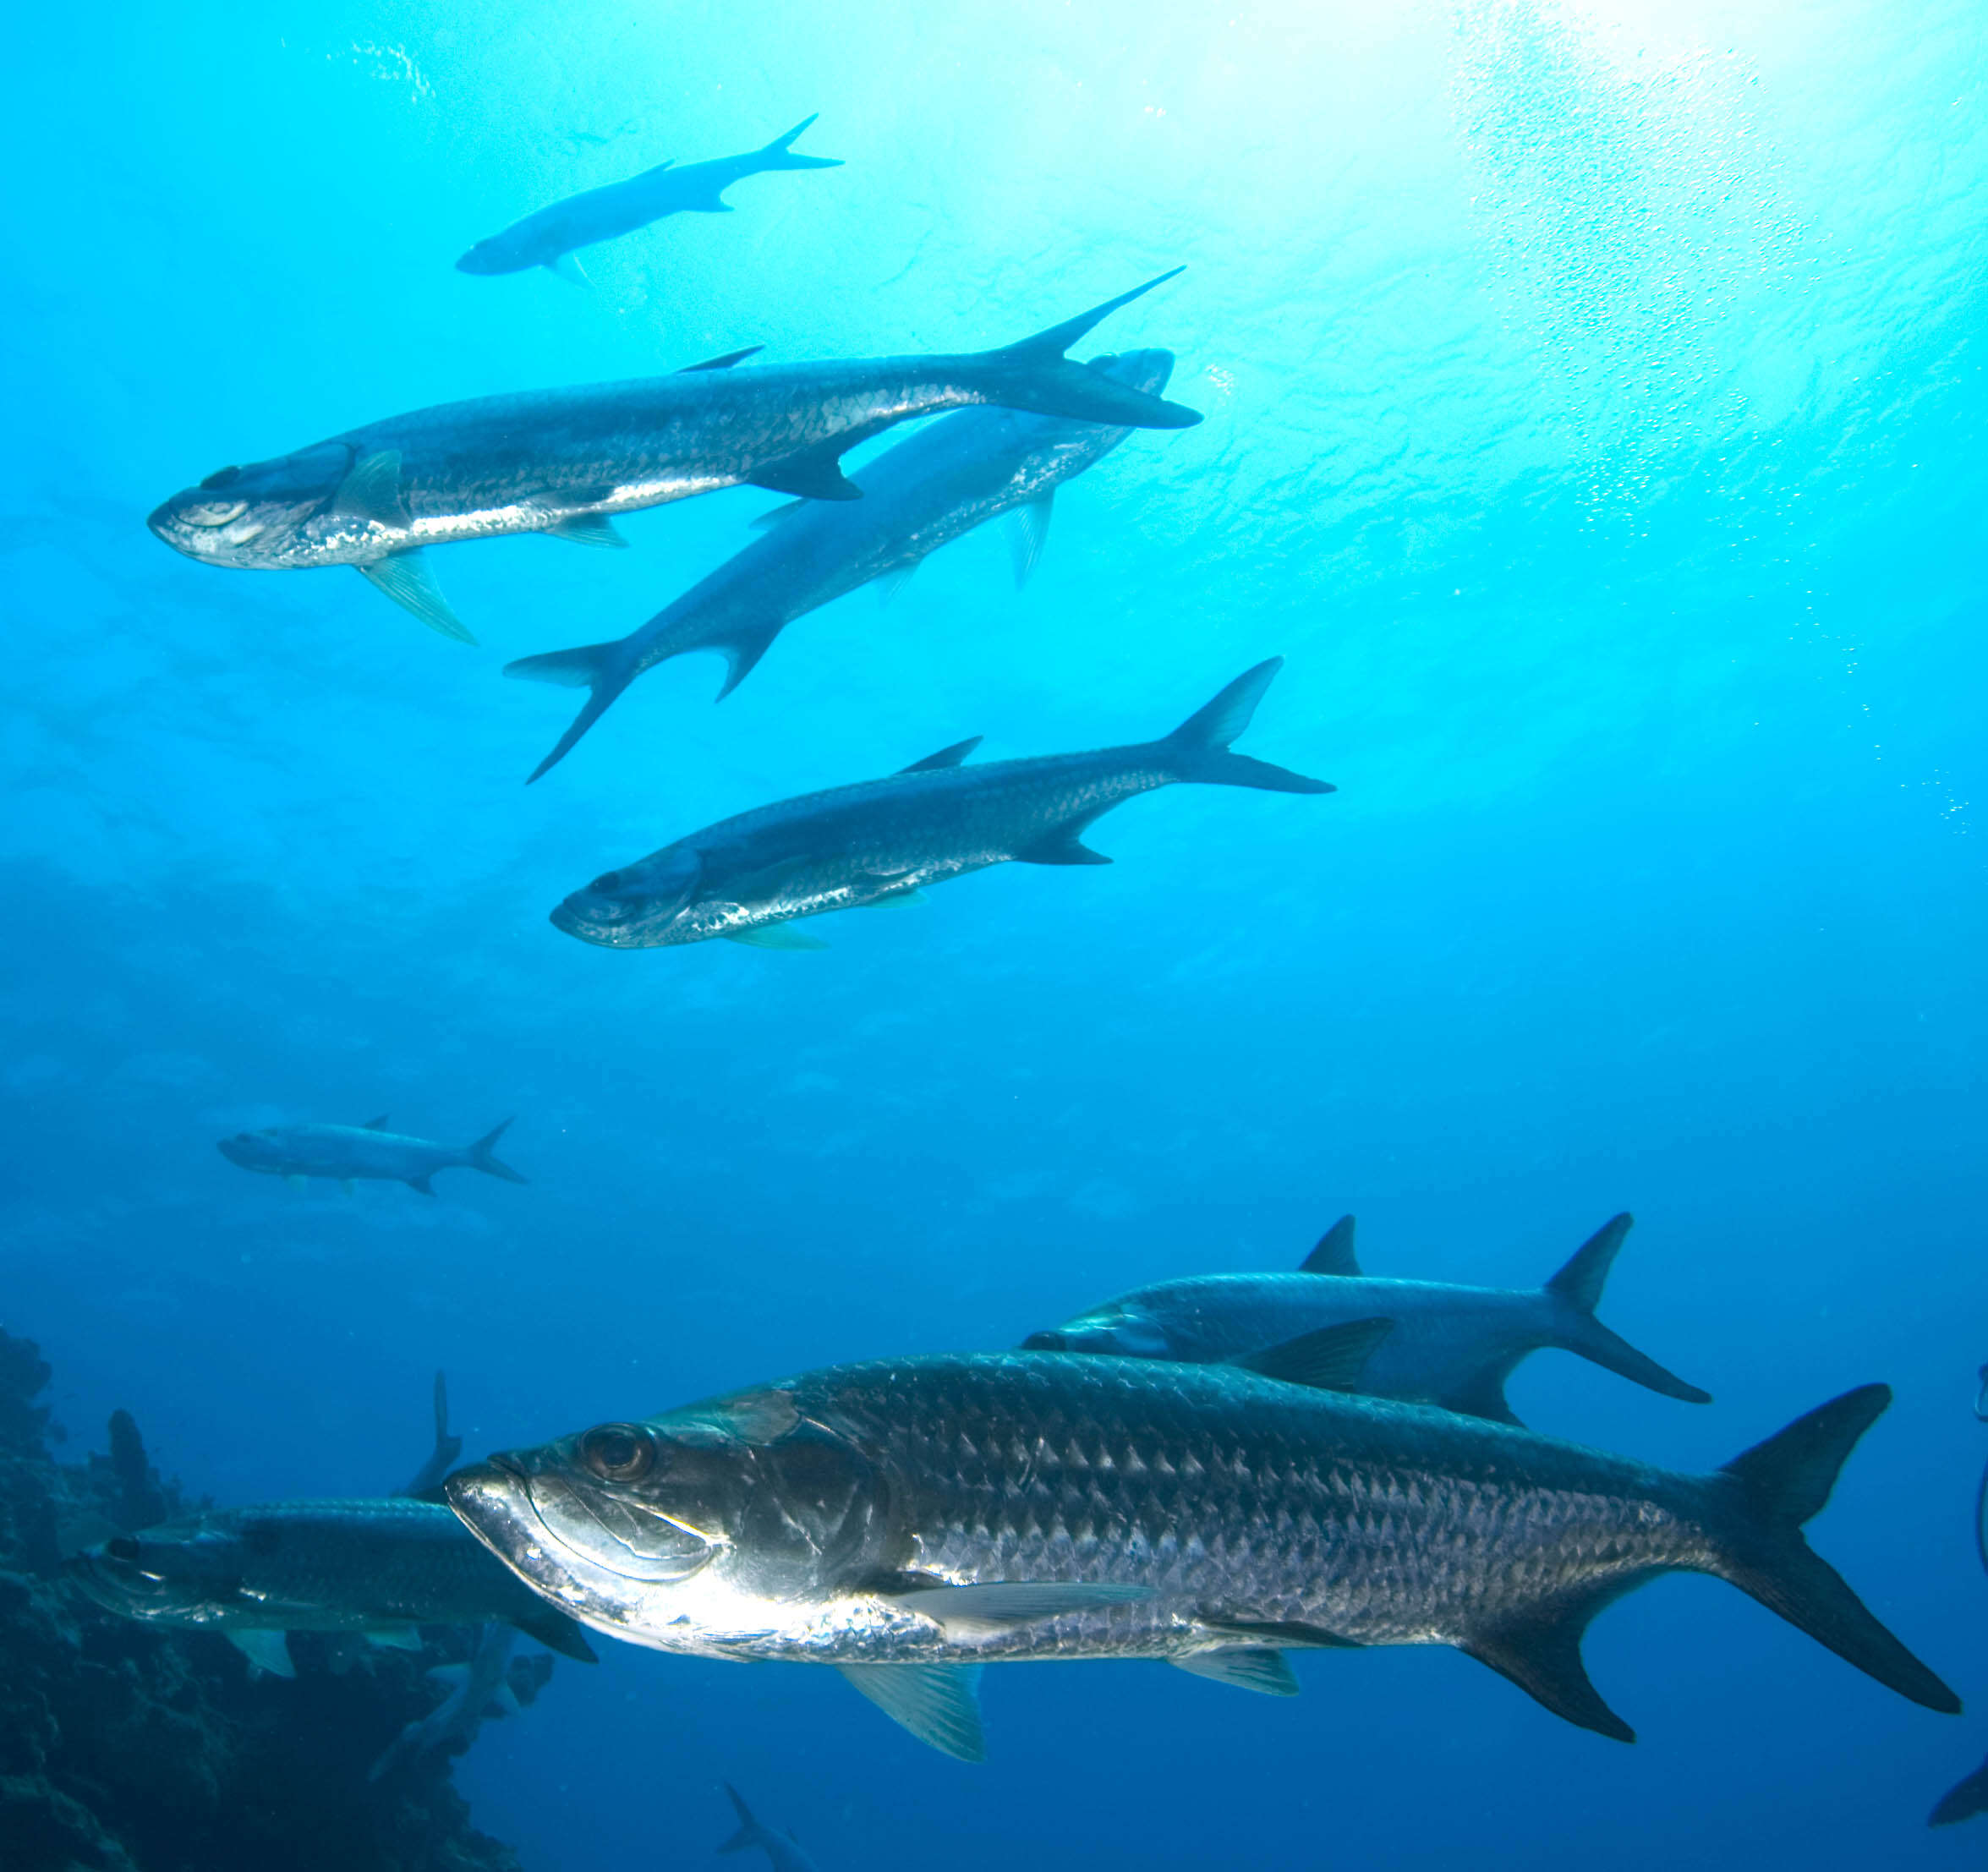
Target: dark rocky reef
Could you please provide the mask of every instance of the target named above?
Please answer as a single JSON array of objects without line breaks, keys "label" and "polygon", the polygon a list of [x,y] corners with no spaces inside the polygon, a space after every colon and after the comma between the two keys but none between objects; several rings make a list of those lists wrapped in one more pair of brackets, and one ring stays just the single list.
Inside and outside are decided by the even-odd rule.
[{"label": "dark rocky reef", "polygon": [[424,1668],[467,1657],[474,1633],[450,1633],[418,1653],[370,1649],[354,1664],[334,1640],[293,1634],[296,1679],[252,1677],[245,1658],[217,1634],[151,1628],[101,1610],[62,1578],[63,1554],[75,1545],[184,1511],[177,1485],[161,1483],[128,1413],[112,1419],[110,1454],[78,1465],[55,1462],[47,1409],[36,1403],[51,1375],[35,1344],[0,1331],[0,1866],[11,1872],[216,1872],[218,1868],[283,1869],[283,1872],[518,1872],[510,1849],[472,1829],[444,1756],[430,1756],[373,1785],[367,1772],[405,1725],[428,1714],[437,1700]]}]

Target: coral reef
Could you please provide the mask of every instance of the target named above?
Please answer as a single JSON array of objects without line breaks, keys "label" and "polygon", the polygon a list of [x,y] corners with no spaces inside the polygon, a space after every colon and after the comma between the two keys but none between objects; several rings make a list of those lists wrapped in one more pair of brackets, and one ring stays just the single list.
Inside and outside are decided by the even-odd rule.
[{"label": "coral reef", "polygon": [[35,1344],[0,1330],[0,1866],[14,1872],[207,1872],[222,1866],[326,1872],[518,1872],[511,1851],[472,1828],[442,1753],[425,1756],[375,1783],[367,1772],[406,1726],[430,1714],[437,1699],[424,1668],[468,1657],[474,1632],[436,1634],[419,1654],[368,1649],[356,1662],[337,1639],[294,1634],[295,1680],[254,1676],[242,1655],[217,1634],[143,1626],[100,1610],[63,1579],[63,1556],[78,1545],[183,1511],[178,1485],[161,1483],[128,1413],[112,1417],[109,1454],[75,1465],[53,1460],[47,1409],[36,1404],[51,1375]]}]

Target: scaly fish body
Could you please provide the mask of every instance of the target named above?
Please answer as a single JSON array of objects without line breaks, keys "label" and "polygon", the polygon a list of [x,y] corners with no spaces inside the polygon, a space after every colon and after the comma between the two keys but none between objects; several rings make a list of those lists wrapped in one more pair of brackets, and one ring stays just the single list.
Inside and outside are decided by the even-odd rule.
[{"label": "scaly fish body", "polygon": [[1955,1707],[1951,1694],[1883,1628],[1800,1538],[1798,1523],[1821,1506],[1839,1461],[1889,1396],[1878,1387],[1838,1399],[1712,1476],[1689,1476],[1443,1411],[1307,1390],[1229,1368],[1021,1353],[916,1358],[833,1367],[642,1423],[612,1425],[457,1472],[447,1492],[458,1513],[531,1585],[586,1624],[660,1650],[871,1667],[1107,1658],[1196,1659],[1288,1645],[1453,1644],[1491,1663],[1570,1720],[1628,1738],[1580,1670],[1578,1635],[1594,1611],[1666,1570],[1711,1572],[1741,1585],[1894,1688],[1935,1707]]},{"label": "scaly fish body", "polygon": [[508,1622],[572,1656],[590,1655],[576,1633],[472,1539],[446,1506],[393,1497],[282,1503],[216,1512],[108,1541],[71,1563],[80,1585],[107,1608],[146,1623],[222,1630],[359,1632],[408,1626]]},{"label": "scaly fish body", "polygon": [[912,895],[918,889],[1008,861],[1077,865],[1108,862],[1081,844],[1078,835],[1099,815],[1140,793],[1180,781],[1202,781],[1291,792],[1331,792],[1330,785],[1229,752],[1281,664],[1274,659],[1245,674],[1165,740],[1083,753],[961,766],[978,740],[959,743],[895,775],[787,800],[722,821],[570,895],[551,916],[556,927],[602,947],[665,947],[720,937],[747,940],[769,925]]},{"label": "scaly fish body", "polygon": [[[588,705],[533,779],[555,765],[634,678],[665,660],[698,650],[720,651],[729,665],[720,699],[748,673],[786,624],[870,581],[906,572],[934,551],[1002,513],[1032,506],[1032,548],[1039,540],[1054,491],[1115,448],[1131,430],[993,409],[956,412],[894,446],[857,472],[860,502],[799,502],[751,544],[624,639],[521,660],[507,666],[506,674],[594,691]],[[1085,367],[1154,397],[1166,386],[1174,359],[1168,351],[1147,350],[1092,359]]]}]

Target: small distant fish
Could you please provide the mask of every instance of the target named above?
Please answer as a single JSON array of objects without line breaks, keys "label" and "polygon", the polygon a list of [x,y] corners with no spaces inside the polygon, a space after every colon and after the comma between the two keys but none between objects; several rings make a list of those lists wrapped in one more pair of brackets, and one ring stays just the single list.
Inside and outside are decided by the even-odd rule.
[{"label": "small distant fish", "polygon": [[1679,1379],[1620,1338],[1594,1316],[1606,1279],[1634,1219],[1625,1212],[1607,1222],[1540,1290],[1504,1290],[1432,1282],[1366,1278],[1355,1256],[1353,1218],[1341,1218],[1295,1274],[1219,1275],[1179,1279],[1131,1292],[1024,1341],[1026,1349],[1243,1365],[1270,1375],[1304,1382],[1309,1336],[1358,1319],[1387,1318],[1393,1328],[1370,1355],[1356,1387],[1359,1392],[1516,1424],[1503,1388],[1512,1371],[1536,1349],[1550,1347],[1569,1350],[1664,1395],[1702,1404],[1710,1394]]},{"label": "small distant fish", "polygon": [[471,1745],[484,1721],[515,1713],[523,1706],[515,1677],[522,1668],[534,1695],[538,1663],[550,1669],[550,1659],[512,1661],[510,1656],[517,1633],[507,1623],[493,1623],[484,1625],[468,1663],[438,1667],[426,1673],[430,1681],[447,1689],[444,1700],[429,1715],[407,1725],[372,1765],[367,1778],[375,1782],[425,1755],[438,1752],[459,1754]]},{"label": "small distant fish", "polygon": [[1082,834],[1098,816],[1140,793],[1188,781],[1313,795],[1334,791],[1330,785],[1230,752],[1283,662],[1277,657],[1245,673],[1169,736],[1150,743],[963,767],[980,737],[955,744],[887,778],[802,796],[724,820],[594,881],[551,912],[555,927],[595,945],[626,949],[677,945],[717,938],[773,949],[820,949],[819,939],[781,927],[798,917],[917,899],[920,889],[1004,862],[1088,866],[1111,862],[1082,842]]},{"label": "small distant fish", "polygon": [[509,1119],[468,1147],[451,1147],[386,1131],[385,1114],[359,1126],[306,1125],[265,1129],[220,1141],[216,1147],[230,1162],[247,1170],[281,1176],[297,1187],[312,1177],[339,1180],[348,1191],[357,1180],[398,1180],[426,1195],[434,1196],[431,1179],[442,1169],[467,1167],[520,1185],[529,1180],[495,1157],[495,1147],[512,1122]]},{"label": "small distant fish", "polygon": [[[506,665],[506,676],[591,690],[589,699],[552,752],[529,778],[534,781],[557,764],[636,677],[668,659],[697,651],[718,651],[728,662],[720,701],[745,678],[788,622],[874,579],[886,597],[933,552],[1001,513],[1014,520],[1016,584],[1026,581],[1043,549],[1055,490],[1109,453],[1132,432],[1129,428],[978,408],[947,415],[864,465],[854,478],[864,497],[857,502],[798,501],[766,516],[767,537],[748,546],[626,638],[523,659]],[[1169,351],[1150,349],[1091,359],[1085,367],[1156,397],[1165,388],[1175,361]]]},{"label": "small distant fish", "polygon": [[455,263],[457,271],[474,275],[501,275],[544,266],[581,285],[587,282],[570,256],[574,251],[629,233],[678,212],[726,213],[732,210],[721,196],[728,187],[750,175],[775,171],[818,169],[842,166],[841,160],[794,154],[790,145],[817,120],[818,112],[763,147],[744,154],[679,167],[667,161],[631,178],[578,194],[528,215],[498,233],[478,242]]},{"label": "small distant fish", "polygon": [[146,523],[164,543],[205,564],[273,571],[348,564],[441,634],[474,642],[443,598],[422,555],[424,547],[512,534],[541,531],[582,545],[622,546],[610,517],[748,483],[801,498],[840,501],[861,498],[839,465],[844,452],[903,421],[965,406],[993,405],[1106,424],[1172,429],[1197,424],[1199,413],[1132,389],[1062,355],[1102,319],[1181,271],[1178,267],[1077,316],[1004,348],[976,353],[902,356],[734,369],[760,348],[749,346],[661,377],[473,400],[389,418],[271,461],[223,468],[160,505]]},{"label": "small distant fish", "polygon": [[983,1758],[975,1667],[1007,1661],[1153,1657],[1236,1688],[1286,1696],[1298,1689],[1286,1649],[1443,1644],[1464,1650],[1568,1721],[1624,1742],[1635,1737],[1587,1676],[1580,1642],[1591,1619],[1635,1588],[1671,1571],[1725,1579],[1904,1698],[1951,1713],[1959,1700],[1868,1608],[1804,1537],[1854,1446],[1891,1401],[1887,1387],[1869,1384],[1821,1405],[1709,1475],[1677,1472],[1448,1411],[1284,1384],[1234,1367],[1017,1352],[880,1360],[813,1371],[643,1420],[612,1422],[456,1471],[446,1494],[463,1519],[533,1588],[598,1631],[659,1650],[718,1658],[830,1664],[913,1734],[964,1760]]},{"label": "small distant fish", "polygon": [[447,1394],[445,1374],[439,1371],[435,1375],[433,1391],[435,1443],[429,1456],[399,1494],[403,1498],[440,1502],[444,1500],[441,1486],[445,1476],[460,1456],[463,1439],[449,1432]]},{"label": "small distant fish", "polygon": [[72,1575],[88,1595],[112,1612],[150,1623],[218,1630],[260,1667],[285,1677],[295,1674],[284,1639],[289,1630],[364,1633],[378,1642],[417,1648],[419,1626],[507,1622],[563,1655],[591,1662],[594,1655],[575,1625],[495,1563],[446,1506],[392,1498],[279,1503],[219,1511],[107,1541],[69,1562]]},{"label": "small distant fish", "polygon": [[784,1836],[771,1831],[754,1816],[742,1795],[729,1782],[723,1785],[739,1817],[739,1829],[717,1848],[720,1855],[757,1847],[765,1852],[773,1872],[818,1872],[813,1861],[804,1853],[791,1832]]}]

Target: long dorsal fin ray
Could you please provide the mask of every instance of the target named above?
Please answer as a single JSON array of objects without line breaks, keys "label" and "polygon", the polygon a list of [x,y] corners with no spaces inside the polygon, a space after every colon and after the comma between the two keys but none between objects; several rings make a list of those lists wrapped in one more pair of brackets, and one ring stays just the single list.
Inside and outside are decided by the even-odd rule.
[{"label": "long dorsal fin ray", "polygon": [[755,344],[682,367],[677,374],[687,374],[730,369],[745,359],[755,355],[764,348],[764,344]]},{"label": "long dorsal fin ray", "polygon": [[1355,1218],[1350,1213],[1340,1217],[1323,1235],[1301,1265],[1299,1271],[1346,1278],[1359,1278],[1361,1274],[1355,1248]]},{"label": "long dorsal fin ray", "polygon": [[981,743],[983,736],[975,736],[943,748],[899,770],[901,774],[941,770],[961,766]]}]

